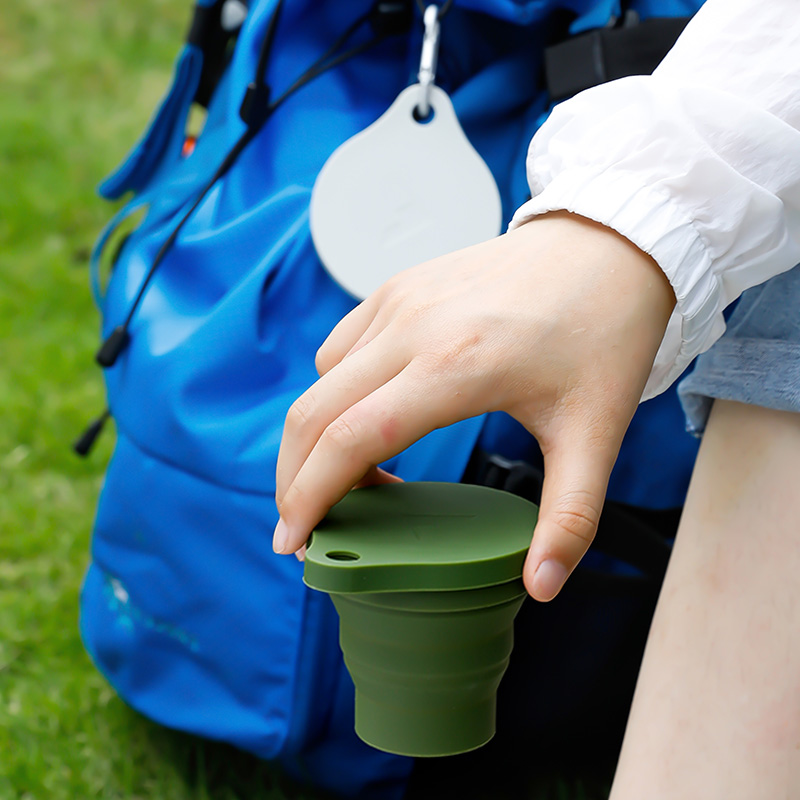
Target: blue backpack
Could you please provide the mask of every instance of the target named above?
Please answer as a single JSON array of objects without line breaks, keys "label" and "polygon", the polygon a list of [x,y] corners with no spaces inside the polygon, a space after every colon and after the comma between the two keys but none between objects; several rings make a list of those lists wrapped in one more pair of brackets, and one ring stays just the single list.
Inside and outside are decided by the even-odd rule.
[{"label": "blue backpack", "polygon": [[[328,598],[303,586],[299,562],[272,554],[275,465],[284,417],[291,403],[315,380],[314,354],[332,328],[356,303],[321,267],[309,235],[308,200],[317,174],[334,148],[373,122],[415,77],[423,29],[414,3],[333,2],[313,0],[199,0],[187,42],[178,57],[173,82],[148,129],[122,165],[99,188],[108,199],[130,196],[95,245],[91,284],[103,318],[104,345],[100,352],[118,439],[99,502],[89,569],[81,596],[81,633],[94,662],[128,704],[164,725],[227,742],[281,764],[301,779],[346,796],[399,797],[412,761],[369,749],[353,733],[353,689],[339,652],[337,618]],[[464,130],[497,178],[506,222],[528,195],[524,162],[529,141],[554,102],[543,69],[545,48],[566,34],[594,36],[621,12],[616,0],[456,0],[443,22],[437,83],[449,92]],[[695,453],[675,398],[669,394],[642,406],[632,426],[610,486],[609,497],[633,505],[662,508],[681,505]],[[507,417],[496,413],[436,431],[386,465],[407,480],[459,481],[476,452],[535,463],[538,452],[529,434]],[[641,18],[692,14],[701,0],[645,0],[633,4]],[[205,125],[192,151],[187,147],[186,118],[197,103],[208,108]],[[100,264],[113,249],[109,277],[101,292]],[[119,232],[136,213],[143,220],[119,243]],[[79,447],[86,450],[99,422]],[[587,86],[614,75],[589,77]],[[574,90],[585,78],[571,75]]]}]

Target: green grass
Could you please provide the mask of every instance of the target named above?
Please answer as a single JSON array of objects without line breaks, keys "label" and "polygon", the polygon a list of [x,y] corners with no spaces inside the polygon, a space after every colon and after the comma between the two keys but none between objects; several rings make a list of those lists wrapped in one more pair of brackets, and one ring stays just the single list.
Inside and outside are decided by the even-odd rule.
[{"label": "green grass", "polygon": [[[105,405],[101,376],[93,361],[99,323],[88,292],[87,262],[90,245],[112,210],[94,195],[94,185],[119,159],[140,132],[165,87],[188,14],[188,0],[140,0],[114,3],[98,0],[7,0],[0,15],[0,416],[0,800],[145,800],[207,800],[312,798],[281,779],[271,767],[231,748],[161,729],[126,708],[89,662],[77,634],[77,597],[88,559],[89,533],[102,474],[114,443],[107,433],[89,460],[80,460],[69,451],[72,440]],[[530,798],[561,800],[596,797],[579,782],[547,781],[531,792]]]}]

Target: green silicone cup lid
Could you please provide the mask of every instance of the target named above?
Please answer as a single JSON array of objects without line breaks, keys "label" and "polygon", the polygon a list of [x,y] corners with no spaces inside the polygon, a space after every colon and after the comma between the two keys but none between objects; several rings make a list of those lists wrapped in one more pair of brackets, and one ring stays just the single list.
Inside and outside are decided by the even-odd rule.
[{"label": "green silicone cup lid", "polygon": [[519,578],[538,514],[537,506],[515,495],[481,486],[443,483],[402,483],[355,489],[336,505],[313,533],[306,553],[304,579],[311,588],[331,593],[462,590],[495,585]]}]

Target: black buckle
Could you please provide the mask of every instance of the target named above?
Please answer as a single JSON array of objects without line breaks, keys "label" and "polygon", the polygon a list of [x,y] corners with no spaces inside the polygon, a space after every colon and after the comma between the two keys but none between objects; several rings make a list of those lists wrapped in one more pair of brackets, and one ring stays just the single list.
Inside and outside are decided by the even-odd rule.
[{"label": "black buckle", "polygon": [[622,18],[612,20],[609,26],[589,31],[545,48],[544,55],[547,87],[552,101],[562,100],[591,87],[627,76],[651,74],[669,51],[689,21],[690,17],[675,17],[653,18],[641,21],[635,12],[629,12]]},{"label": "black buckle", "polygon": [[543,472],[525,461],[512,461],[497,454],[491,454],[476,448],[471,458],[461,482],[486,486],[515,494],[538,504],[540,503],[543,478]]}]

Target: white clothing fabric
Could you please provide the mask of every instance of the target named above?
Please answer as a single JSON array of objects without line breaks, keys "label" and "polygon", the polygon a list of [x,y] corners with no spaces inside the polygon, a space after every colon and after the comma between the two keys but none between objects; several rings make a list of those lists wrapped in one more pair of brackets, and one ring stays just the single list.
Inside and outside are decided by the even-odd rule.
[{"label": "white clothing fabric", "polygon": [[531,142],[527,165],[532,198],[515,213],[511,228],[546,211],[567,210],[614,228],[654,258],[663,269],[678,299],[642,399],[652,397],[668,387],[696,355],[708,349],[726,328],[721,311],[743,292],[800,262],[800,0],[707,0],[653,76],[630,77],[593,88],[558,106]]}]

